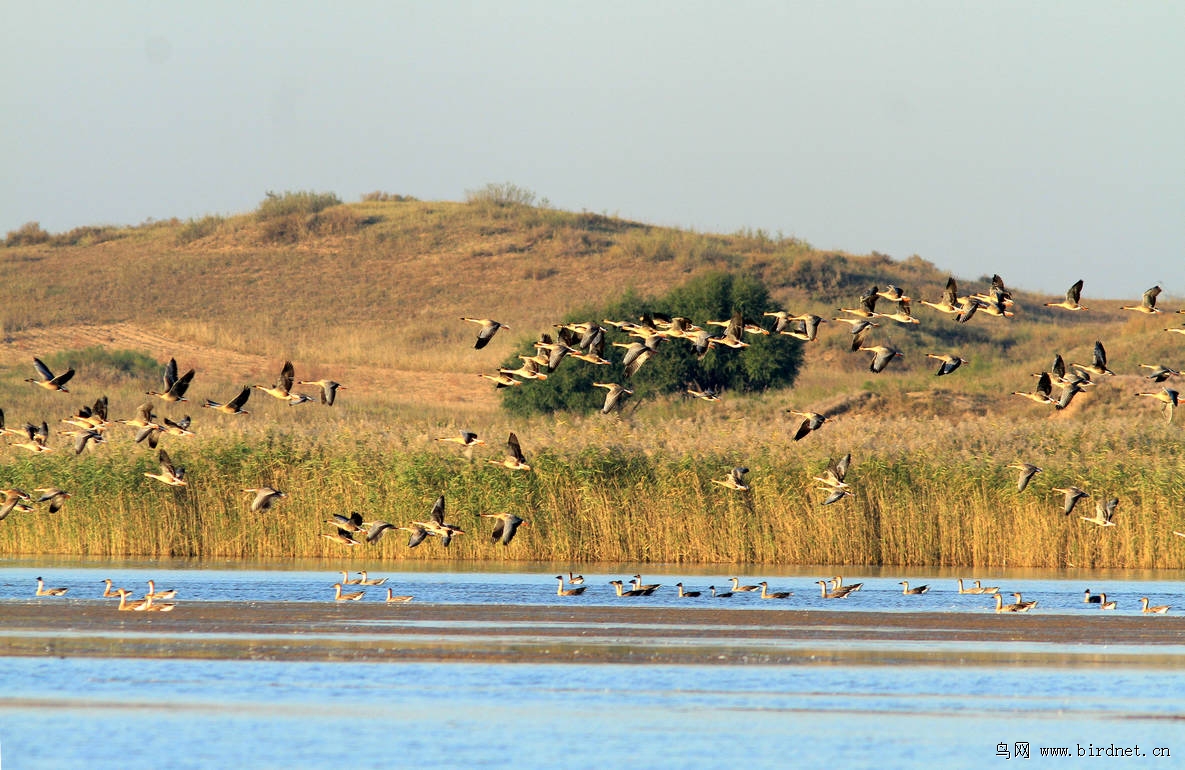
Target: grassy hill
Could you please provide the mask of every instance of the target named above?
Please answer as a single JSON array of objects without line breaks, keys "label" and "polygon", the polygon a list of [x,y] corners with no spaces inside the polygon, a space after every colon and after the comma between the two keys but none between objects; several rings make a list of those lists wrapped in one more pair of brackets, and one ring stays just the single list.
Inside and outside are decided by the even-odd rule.
[{"label": "grassy hill", "polygon": [[[130,417],[170,356],[198,371],[189,404],[159,408],[173,417],[186,410],[202,421],[197,442],[169,448],[195,457],[222,481],[191,491],[174,524],[189,533],[184,515],[233,516],[221,541],[162,537],[142,547],[129,535],[100,548],[84,526],[71,538],[43,517],[35,530],[0,524],[0,551],[121,552],[281,555],[334,555],[333,544],[316,536],[328,511],[361,506],[398,522],[423,516],[437,490],[447,487],[469,516],[479,508],[519,506],[586,520],[576,533],[541,527],[508,550],[518,558],[909,563],[1183,565],[1167,528],[1185,529],[1180,500],[1180,435],[1138,391],[1158,389],[1140,378],[1139,363],[1185,364],[1185,338],[1162,331],[1182,316],[1127,314],[1116,301],[1087,302],[1090,312],[1072,313],[1041,306],[1055,299],[1017,291],[1014,319],[977,316],[964,326],[921,306],[917,298],[937,300],[949,274],[925,260],[818,251],[800,240],[759,232],[704,234],[540,206],[492,187],[461,204],[378,195],[344,205],[328,194],[269,195],[257,211],[236,216],[46,233],[32,225],[10,234],[0,253],[10,299],[0,307],[0,403],[11,427],[38,420],[55,421],[106,393],[115,417]],[[805,366],[794,388],[709,404],[678,399],[637,404],[623,416],[512,420],[499,411],[497,393],[476,374],[491,371],[524,339],[534,338],[568,313],[602,305],[626,291],[657,297],[694,276],[721,270],[758,276],[786,309],[832,318],[871,285],[899,285],[915,298],[916,327],[883,322],[873,339],[891,339],[906,355],[879,376],[868,372],[869,353],[851,353],[846,325],[825,323],[818,341],[804,345]],[[70,503],[75,511],[116,499],[121,510],[150,516],[139,471],[151,469],[151,455],[122,436],[93,456],[41,458],[8,448],[0,484],[41,485],[64,478],[96,494]],[[1068,532],[1051,487],[1086,478],[1104,486],[1115,477],[1123,515],[1145,522],[1107,546]],[[201,413],[200,398],[224,401],[243,384],[271,384],[284,360],[294,361],[299,379],[333,378],[349,387],[336,408],[289,407],[256,392],[245,420]],[[1053,411],[1009,394],[1033,389],[1032,373],[1049,368],[1054,354],[1088,363],[1095,339],[1104,341],[1117,375],[1077,398],[1069,410]],[[434,440],[460,428],[476,430],[494,446],[512,429],[554,475],[508,480],[480,454],[475,464],[448,454]],[[294,498],[266,541],[249,538],[236,487],[256,485],[260,473],[281,482],[319,487]],[[866,469],[860,497],[821,510],[809,477],[846,450]],[[1009,485],[1006,464],[1029,456],[1053,469],[1006,530],[992,524]],[[719,498],[709,480],[734,463],[796,478],[755,487],[745,502]],[[70,395],[47,393],[26,383],[34,355],[56,368],[78,367]],[[837,418],[805,442],[791,442],[787,407],[831,410]],[[511,326],[482,351],[473,350],[475,328],[460,316],[493,317]],[[959,353],[972,363],[940,381],[925,353]],[[564,482],[569,472],[603,473],[616,473],[611,489]],[[430,558],[441,549],[411,551],[388,544],[362,558]],[[892,511],[904,508],[925,519],[894,541]],[[978,500],[977,524],[935,521],[971,504],[954,493]],[[610,522],[633,511],[651,523],[619,532]],[[487,545],[472,538],[449,555],[489,556]],[[962,292],[987,290],[988,276],[957,276]],[[273,464],[259,446],[304,459],[287,465]],[[103,463],[123,484],[108,488],[94,478]],[[703,509],[705,519],[689,530],[679,511]],[[624,502],[644,477],[652,482],[640,500]],[[897,499],[924,486],[936,500]],[[321,475],[340,465],[353,470],[320,483]],[[834,534],[805,536],[806,523]],[[712,523],[731,521],[728,539]],[[990,545],[962,540],[1010,538]],[[312,461],[310,446],[330,459]]]}]

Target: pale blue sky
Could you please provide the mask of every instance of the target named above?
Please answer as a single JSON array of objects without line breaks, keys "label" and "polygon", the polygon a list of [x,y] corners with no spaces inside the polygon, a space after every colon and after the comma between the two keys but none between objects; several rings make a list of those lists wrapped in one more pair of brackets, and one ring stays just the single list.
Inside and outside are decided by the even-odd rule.
[{"label": "pale blue sky", "polygon": [[563,207],[718,233],[756,227],[801,238],[820,248],[921,256],[968,279],[999,271],[1012,286],[1059,293],[1081,276],[1086,296],[1133,297],[1155,282],[1185,297],[1185,2],[844,2],[501,2],[186,3],[8,3],[0,27],[0,133],[6,153],[0,192],[0,234],[35,219],[53,233],[81,225],[245,212],[272,190],[330,190],[349,201],[372,189],[452,201],[489,182],[514,182]]}]

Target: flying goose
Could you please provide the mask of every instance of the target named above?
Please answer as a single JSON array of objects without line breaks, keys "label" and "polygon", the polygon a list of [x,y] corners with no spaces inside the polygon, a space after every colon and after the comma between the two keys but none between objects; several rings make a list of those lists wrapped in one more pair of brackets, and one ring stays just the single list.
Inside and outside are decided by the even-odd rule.
[{"label": "flying goose", "polygon": [[285,361],[278,378],[275,384],[270,387],[262,385],[254,385],[253,387],[262,391],[278,399],[287,401],[291,395],[291,391],[295,381],[294,368],[291,361]]},{"label": "flying goose", "polygon": [[55,375],[40,359],[35,357],[34,364],[38,374],[38,378],[26,378],[25,382],[30,382],[47,390],[68,393],[65,384],[75,375],[75,371],[72,367],[59,375]]},{"label": "flying goose", "polygon": [[503,460],[489,459],[488,462],[495,464],[501,465],[512,470],[517,470],[532,471],[531,465],[527,464],[518,438],[514,432],[510,432],[507,442],[507,454]]},{"label": "flying goose", "polygon": [[520,527],[528,525],[527,521],[512,513],[499,513],[495,514],[479,513],[480,517],[497,519],[491,534],[491,541],[500,543],[505,546],[509,545]]},{"label": "flying goose", "polygon": [[185,473],[184,467],[174,465],[168,453],[163,448],[158,451],[158,460],[160,469],[160,473],[156,474],[145,472],[144,476],[160,481],[170,486],[188,486],[184,477]]},{"label": "flying goose", "polygon": [[733,467],[724,480],[711,479],[711,482],[728,488],[740,491],[747,491],[751,488],[744,482],[744,477],[750,470],[743,466]]},{"label": "flying goose", "polygon": [[210,408],[215,411],[231,415],[246,414],[250,413],[242,408],[249,399],[251,392],[251,386],[244,386],[236,396],[226,403],[220,403],[207,399],[203,405],[204,408]]},{"label": "flying goose", "polygon": [[1083,520],[1104,527],[1115,526],[1113,519],[1116,508],[1119,502],[1119,498],[1112,498],[1105,503],[1101,500],[1096,501],[1096,512],[1093,517],[1079,516]]},{"label": "flying goose", "polygon": [[196,371],[192,368],[178,377],[178,370],[175,358],[171,358],[165,368],[164,377],[165,389],[160,392],[147,390],[146,395],[155,396],[167,402],[177,402],[186,401],[185,395]]},{"label": "flying goose", "polygon": [[498,330],[503,328],[510,329],[511,327],[491,319],[462,317],[461,320],[477,324],[481,327],[475,342],[474,349],[481,349],[487,346]]},{"label": "flying goose", "polygon": [[1016,469],[1021,471],[1017,485],[1017,493],[1023,492],[1033,477],[1038,473],[1042,472],[1043,469],[1033,464],[1022,462],[1008,464],[1008,468]]},{"label": "flying goose", "polygon": [[1156,300],[1161,291],[1161,286],[1157,285],[1150,288],[1143,293],[1141,305],[1132,306],[1121,306],[1121,310],[1126,310],[1138,312],[1146,314],[1153,314],[1162,312],[1156,306]]},{"label": "flying goose", "polygon": [[270,510],[277,502],[283,498],[287,497],[287,493],[268,485],[257,488],[246,488],[242,491],[255,495],[250,505],[250,511],[253,513]]},{"label": "flying goose", "polygon": [[320,387],[320,402],[322,405],[333,406],[335,402],[336,396],[338,391],[348,389],[348,387],[330,379],[321,379],[313,381],[299,381],[299,384],[306,385],[314,385]]}]

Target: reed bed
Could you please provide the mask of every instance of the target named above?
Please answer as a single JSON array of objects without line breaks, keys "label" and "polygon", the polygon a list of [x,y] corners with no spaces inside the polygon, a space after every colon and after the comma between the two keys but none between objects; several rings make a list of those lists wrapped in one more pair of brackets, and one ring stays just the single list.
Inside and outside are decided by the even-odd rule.
[{"label": "reed bed", "polygon": [[[1076,423],[1015,424],[984,418],[957,426],[905,420],[841,421],[794,445],[785,433],[742,421],[686,415],[674,404],[671,420],[573,420],[529,422],[519,429],[533,472],[513,472],[489,462],[502,457],[494,427],[486,435],[492,445],[467,454],[432,440],[449,429],[429,424],[380,437],[345,423],[336,430],[227,428],[170,450],[185,467],[190,486],[178,492],[142,475],[156,466],[155,455],[126,441],[83,454],[9,455],[0,467],[3,484],[27,489],[54,484],[74,494],[59,514],[15,512],[0,525],[0,553],[232,559],[330,557],[381,563],[428,559],[489,559],[573,562],[819,564],[998,567],[1185,568],[1185,541],[1171,533],[1184,529],[1181,433],[1172,425],[1118,421],[1086,430]],[[378,544],[347,548],[320,536],[333,530],[328,515],[359,510],[366,519],[403,524],[425,517],[439,494],[446,495],[448,520],[467,530],[446,551],[433,539],[410,551],[402,533],[389,533]],[[844,450],[854,453],[848,478],[855,495],[826,508],[812,478]],[[488,542],[491,523],[476,514],[511,511],[530,521],[508,548]],[[250,513],[248,488],[266,483],[290,494],[269,512]],[[1095,498],[1121,498],[1115,527],[1099,528],[1078,518],[1093,513]],[[1004,466],[1019,458],[1046,467],[1022,494],[1015,491],[1015,473]],[[712,483],[738,463],[750,468],[751,491],[737,492]],[[1073,483],[1092,493],[1070,517],[1062,515],[1062,497],[1051,488]]]}]

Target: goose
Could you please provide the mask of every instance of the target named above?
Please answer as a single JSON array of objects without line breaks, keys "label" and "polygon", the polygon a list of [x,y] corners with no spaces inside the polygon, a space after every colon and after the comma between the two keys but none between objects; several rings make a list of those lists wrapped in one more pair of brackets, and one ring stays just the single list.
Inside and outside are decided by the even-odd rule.
[{"label": "goose", "polygon": [[602,414],[608,414],[616,409],[620,411],[625,399],[632,395],[634,391],[616,383],[593,382],[592,386],[606,389],[607,391],[601,411]]},{"label": "goose", "polygon": [[287,497],[287,493],[268,485],[257,488],[246,488],[242,491],[255,495],[250,505],[250,511],[253,513],[270,510],[279,500]]},{"label": "goose", "polygon": [[491,534],[491,541],[498,542],[505,546],[509,545],[520,527],[529,525],[527,521],[512,513],[501,513],[495,514],[479,513],[480,517],[497,519]]},{"label": "goose", "polygon": [[1056,403],[1052,397],[1052,380],[1049,372],[1043,372],[1038,375],[1038,383],[1033,392],[1017,391],[1012,391],[1010,395],[1017,395],[1041,404],[1051,404]]},{"label": "goose", "polygon": [[321,379],[312,381],[298,381],[302,385],[313,385],[320,388],[320,404],[328,406],[333,406],[335,402],[337,391],[349,389],[345,385],[329,379]]},{"label": "goose", "polygon": [[958,297],[957,288],[957,283],[952,275],[948,280],[942,296],[936,304],[925,300],[921,300],[922,304],[949,315],[958,315],[961,311],[962,300]]},{"label": "goose", "polygon": [[996,603],[995,612],[999,613],[1004,612],[1026,612],[1029,608],[1024,606],[1019,603],[1004,605],[1001,594],[997,593],[993,595]]},{"label": "goose", "polygon": [[926,593],[929,589],[929,585],[923,585],[912,588],[909,587],[908,581],[900,581],[900,585],[904,586],[902,593],[906,595],[918,595]]},{"label": "goose", "polygon": [[67,499],[71,497],[71,494],[55,487],[49,487],[45,488],[35,488],[34,491],[42,493],[33,503],[49,503],[48,510],[49,513],[56,513],[62,509]]},{"label": "goose", "polygon": [[724,591],[718,592],[714,585],[713,586],[709,586],[709,590],[713,598],[730,598],[734,595],[732,591]]},{"label": "goose", "polygon": [[647,595],[647,592],[640,589],[633,589],[625,590],[623,587],[623,582],[620,580],[609,581],[615,588],[617,596],[622,597],[634,597]]},{"label": "goose", "polygon": [[388,579],[387,577],[381,578],[369,579],[367,571],[363,570],[360,573],[359,585],[368,586],[380,586],[386,583]]},{"label": "goose", "polygon": [[13,488],[0,489],[0,493],[4,493],[4,499],[0,506],[0,521],[3,521],[17,506],[23,500],[31,500],[30,495],[19,489]]},{"label": "goose", "polygon": [[145,598],[150,599],[168,599],[175,598],[177,591],[173,589],[158,591],[155,590],[155,585],[154,580],[147,580],[148,590]]},{"label": "goose", "polygon": [[236,396],[226,403],[220,403],[207,399],[203,405],[204,408],[210,408],[217,412],[232,415],[250,414],[242,408],[249,399],[251,392],[251,386],[244,386]]},{"label": "goose", "polygon": [[363,591],[349,592],[343,593],[341,583],[335,583],[333,587],[335,590],[335,601],[339,602],[344,601],[357,601],[363,598],[365,592]]},{"label": "goose", "polygon": [[1043,303],[1047,307],[1055,307],[1073,311],[1081,311],[1089,309],[1080,304],[1081,291],[1083,287],[1084,281],[1081,279],[1072,284],[1066,292],[1065,297],[1062,301],[1054,303]]},{"label": "goose", "polygon": [[711,402],[720,402],[720,391],[713,386],[709,386],[705,388],[699,386],[698,383],[693,382],[686,387],[685,392],[694,398]]},{"label": "goose", "polygon": [[768,589],[768,583],[764,581],[760,584],[761,588],[760,598],[765,599],[784,599],[793,596],[793,592],[787,591],[770,592]]},{"label": "goose", "polygon": [[1100,610],[1112,610],[1116,608],[1116,601],[1112,600],[1108,601],[1105,593],[1100,594],[1101,599],[1100,604]]},{"label": "goose", "polygon": [[678,591],[678,598],[693,598],[700,597],[702,593],[701,591],[685,591],[682,582],[676,584]]},{"label": "goose", "polygon": [[185,467],[175,466],[167,452],[163,448],[158,451],[158,460],[160,469],[160,473],[156,474],[145,472],[144,476],[150,478],[155,479],[170,486],[188,486],[184,477],[185,473]]},{"label": "goose", "polygon": [[120,598],[120,602],[117,608],[120,611],[139,611],[151,600],[143,599],[136,601],[128,602],[127,597],[131,592],[121,587],[117,592]]},{"label": "goose", "polygon": [[1037,606],[1038,602],[1037,600],[1027,601],[1022,601],[1022,594],[1019,592],[1012,592],[1016,600],[1016,604],[1022,608],[1017,611],[1024,612]]},{"label": "goose", "polygon": [[980,590],[981,593],[986,594],[993,594],[999,592],[999,586],[994,586],[986,587],[982,586],[980,580],[975,580],[973,584],[974,584],[975,588]]},{"label": "goose", "polygon": [[1149,606],[1149,599],[1146,597],[1142,597],[1138,600],[1141,602],[1141,612],[1147,614],[1166,614],[1170,608],[1170,605]]},{"label": "goose", "polygon": [[1168,422],[1172,422],[1173,415],[1175,408],[1179,405],[1180,397],[1179,391],[1164,386],[1160,392],[1154,393],[1149,393],[1141,392],[1135,395],[1140,396],[1151,397],[1161,402],[1163,410],[1165,411]]},{"label": "goose", "polygon": [[42,577],[36,577],[37,585],[36,596],[62,596],[66,594],[69,589],[64,587],[56,588],[45,588]]},{"label": "goose", "polygon": [[1103,594],[1093,595],[1088,587],[1084,592],[1083,603],[1100,603],[1103,599]]},{"label": "goose", "polygon": [[744,477],[749,471],[748,467],[741,466],[733,468],[729,473],[724,480],[711,479],[711,482],[728,488],[740,491],[749,491],[750,487],[744,483]]},{"label": "goose", "polygon": [[497,375],[483,374],[477,375],[495,383],[495,388],[498,389],[509,387],[522,385],[523,381],[499,372]]},{"label": "goose", "polygon": [[365,539],[368,544],[373,544],[378,542],[388,530],[393,530],[398,528],[394,524],[384,521],[377,521],[372,523],[365,533]]},{"label": "goose", "polygon": [[879,373],[883,372],[890,362],[899,357],[903,357],[903,353],[898,349],[892,346],[881,345],[871,346],[860,345],[858,351],[874,352],[874,356],[868,370],[874,373]]},{"label": "goose", "polygon": [[36,454],[53,451],[52,447],[48,446],[49,429],[47,424],[44,420],[40,427],[27,423],[24,430],[24,435],[28,438],[27,442],[14,443],[13,446],[23,448]]},{"label": "goose", "polygon": [[584,577],[581,575],[574,575],[570,570],[569,575],[568,583],[575,585],[580,585],[584,583]]},{"label": "goose", "polygon": [[483,444],[486,442],[479,438],[477,434],[466,430],[461,430],[459,436],[452,436],[439,438],[435,439],[438,441],[456,443],[466,448],[470,448],[479,444]]},{"label": "goose", "polygon": [[795,323],[791,328],[779,331],[778,333],[804,341],[811,342],[815,341],[817,337],[819,325],[828,320],[817,315],[808,313],[794,317],[790,320]]},{"label": "goose", "polygon": [[1060,493],[1064,495],[1064,501],[1063,514],[1069,516],[1074,509],[1079,500],[1085,498],[1089,497],[1089,493],[1073,485],[1065,488],[1052,488],[1052,492]]},{"label": "goose", "polygon": [[364,524],[362,514],[355,511],[348,516],[336,513],[332,514],[330,519],[325,520],[325,523],[329,523],[351,532],[355,533],[364,531]]},{"label": "goose", "polygon": [[337,528],[336,532],[332,533],[322,533],[322,537],[338,543],[348,547],[355,547],[360,543],[353,537],[353,533],[341,528]]},{"label": "goose", "polygon": [[1038,473],[1042,472],[1043,469],[1033,464],[1022,462],[1007,465],[1008,468],[1020,470],[1021,474],[1018,480],[1017,487],[1017,493],[1023,492],[1033,477]]},{"label": "goose", "polygon": [[361,581],[361,577],[357,578],[350,578],[348,571],[341,571],[340,573],[342,576],[342,580],[340,581],[343,586],[348,585],[359,585]]},{"label": "goose", "polygon": [[540,371],[540,365],[534,358],[519,357],[524,359],[522,365],[516,369],[500,368],[498,373],[508,376],[516,376],[526,380],[536,379],[541,380],[546,380],[548,376]]},{"label": "goose", "polygon": [[1094,375],[1114,375],[1114,372],[1107,367],[1107,353],[1101,341],[1096,340],[1093,350],[1092,363],[1087,365],[1072,363],[1071,366],[1087,372]]},{"label": "goose", "polygon": [[559,583],[556,594],[559,596],[578,596],[582,594],[587,590],[587,586],[583,585],[579,585],[569,588],[564,588],[564,579],[562,575],[555,576]]},{"label": "goose", "polygon": [[69,392],[64,385],[74,376],[75,371],[72,367],[57,376],[37,357],[33,359],[38,378],[26,378],[25,382],[30,382],[47,390],[65,393]]},{"label": "goose", "polygon": [[275,384],[270,387],[262,385],[254,385],[253,388],[260,390],[278,399],[287,401],[291,395],[291,391],[295,381],[294,368],[291,361],[285,361],[282,367],[281,372]]},{"label": "goose", "polygon": [[849,590],[844,590],[828,589],[828,581],[823,580],[819,580],[815,583],[820,586],[821,593],[821,597],[825,599],[831,599],[846,598],[853,592]]},{"label": "goose", "polygon": [[982,594],[983,592],[982,588],[968,587],[964,587],[964,580],[958,577],[957,581],[959,594]]},{"label": "goose", "polygon": [[832,591],[842,591],[846,593],[853,593],[862,589],[864,584],[862,582],[848,585],[843,585],[843,575],[831,577],[828,582]]},{"label": "goose", "polygon": [[1121,310],[1126,310],[1138,312],[1146,314],[1154,314],[1162,312],[1156,306],[1156,300],[1161,291],[1161,286],[1157,285],[1150,288],[1143,293],[1141,304],[1134,306],[1121,306]]},{"label": "goose", "polygon": [[861,318],[873,318],[882,316],[875,311],[875,306],[879,296],[877,286],[873,286],[870,290],[861,295],[859,307],[853,308],[839,308],[839,312],[846,313]]},{"label": "goose", "polygon": [[1171,377],[1180,375],[1180,371],[1166,367],[1161,364],[1154,365],[1144,364],[1139,364],[1139,367],[1149,369],[1151,373],[1144,377],[1158,383],[1162,383]]},{"label": "goose", "polygon": [[147,390],[146,395],[154,396],[171,403],[186,401],[185,394],[195,374],[194,369],[190,369],[178,377],[178,368],[175,358],[171,358],[166,366],[163,378],[166,388],[160,392]]},{"label": "goose", "polygon": [[739,579],[736,577],[732,577],[728,579],[732,582],[732,591],[737,592],[752,592],[759,591],[761,587],[760,585],[739,585]]},{"label": "goose", "polygon": [[911,315],[910,301],[907,297],[897,300],[897,311],[891,314],[883,314],[882,317],[904,324],[920,324],[919,320]]},{"label": "goose", "polygon": [[648,595],[661,587],[661,584],[647,584],[643,585],[641,582],[641,575],[636,573],[633,577],[632,584],[635,589],[643,591]]},{"label": "goose", "polygon": [[176,603],[156,603],[156,597],[149,594],[141,605],[134,607],[135,611],[155,611],[166,612],[171,611],[176,607]]},{"label": "goose", "polygon": [[81,454],[86,450],[89,441],[94,443],[89,444],[93,447],[101,443],[106,443],[106,440],[101,433],[95,430],[83,430],[79,431],[70,431],[65,433],[75,436],[74,449],[76,456]]},{"label": "goose", "polygon": [[501,465],[512,470],[518,470],[531,471],[532,469],[530,465],[526,463],[519,440],[513,430],[509,435],[507,442],[507,454],[503,460],[490,459],[488,462],[495,464]]},{"label": "goose", "polygon": [[833,489],[821,503],[822,506],[830,505],[839,501],[848,496],[854,496],[854,493],[850,489],[842,487],[838,487]]},{"label": "goose", "polygon": [[120,596],[120,591],[124,589],[117,589],[113,588],[113,581],[110,579],[105,579],[101,582],[104,582],[106,587],[102,595],[103,598],[115,598]]},{"label": "goose", "polygon": [[1116,508],[1119,502],[1119,498],[1113,498],[1104,503],[1102,500],[1096,501],[1096,512],[1093,517],[1079,516],[1082,520],[1102,527],[1115,526],[1113,519]]},{"label": "goose", "polygon": [[440,537],[442,545],[447,548],[451,542],[453,535],[464,534],[463,530],[456,525],[447,523],[444,520],[446,505],[444,495],[440,495],[435,502],[431,511],[429,521],[413,521],[411,529],[403,528],[412,533],[409,543],[409,547],[415,547],[428,535]]},{"label": "goose", "polygon": [[190,437],[196,435],[190,428],[192,422],[189,415],[186,415],[178,421],[174,421],[167,417],[162,417],[162,429],[166,434],[182,437]]},{"label": "goose", "polygon": [[387,594],[385,600],[388,603],[404,603],[412,601],[414,597],[410,595],[393,595],[393,589],[387,587]]},{"label": "goose", "polygon": [[968,360],[956,355],[950,354],[938,354],[928,353],[926,357],[940,362],[939,368],[935,371],[935,376],[945,376],[957,370],[961,365],[970,363]]},{"label": "goose", "polygon": [[801,411],[788,408],[787,412],[796,416],[804,418],[792,438],[796,441],[803,439],[811,432],[819,430],[829,418],[826,415],[809,411]]},{"label": "goose", "polygon": [[487,346],[496,333],[502,328],[511,329],[509,326],[492,319],[479,318],[461,317],[461,320],[479,325],[481,328],[476,339],[474,349],[481,349]]}]

